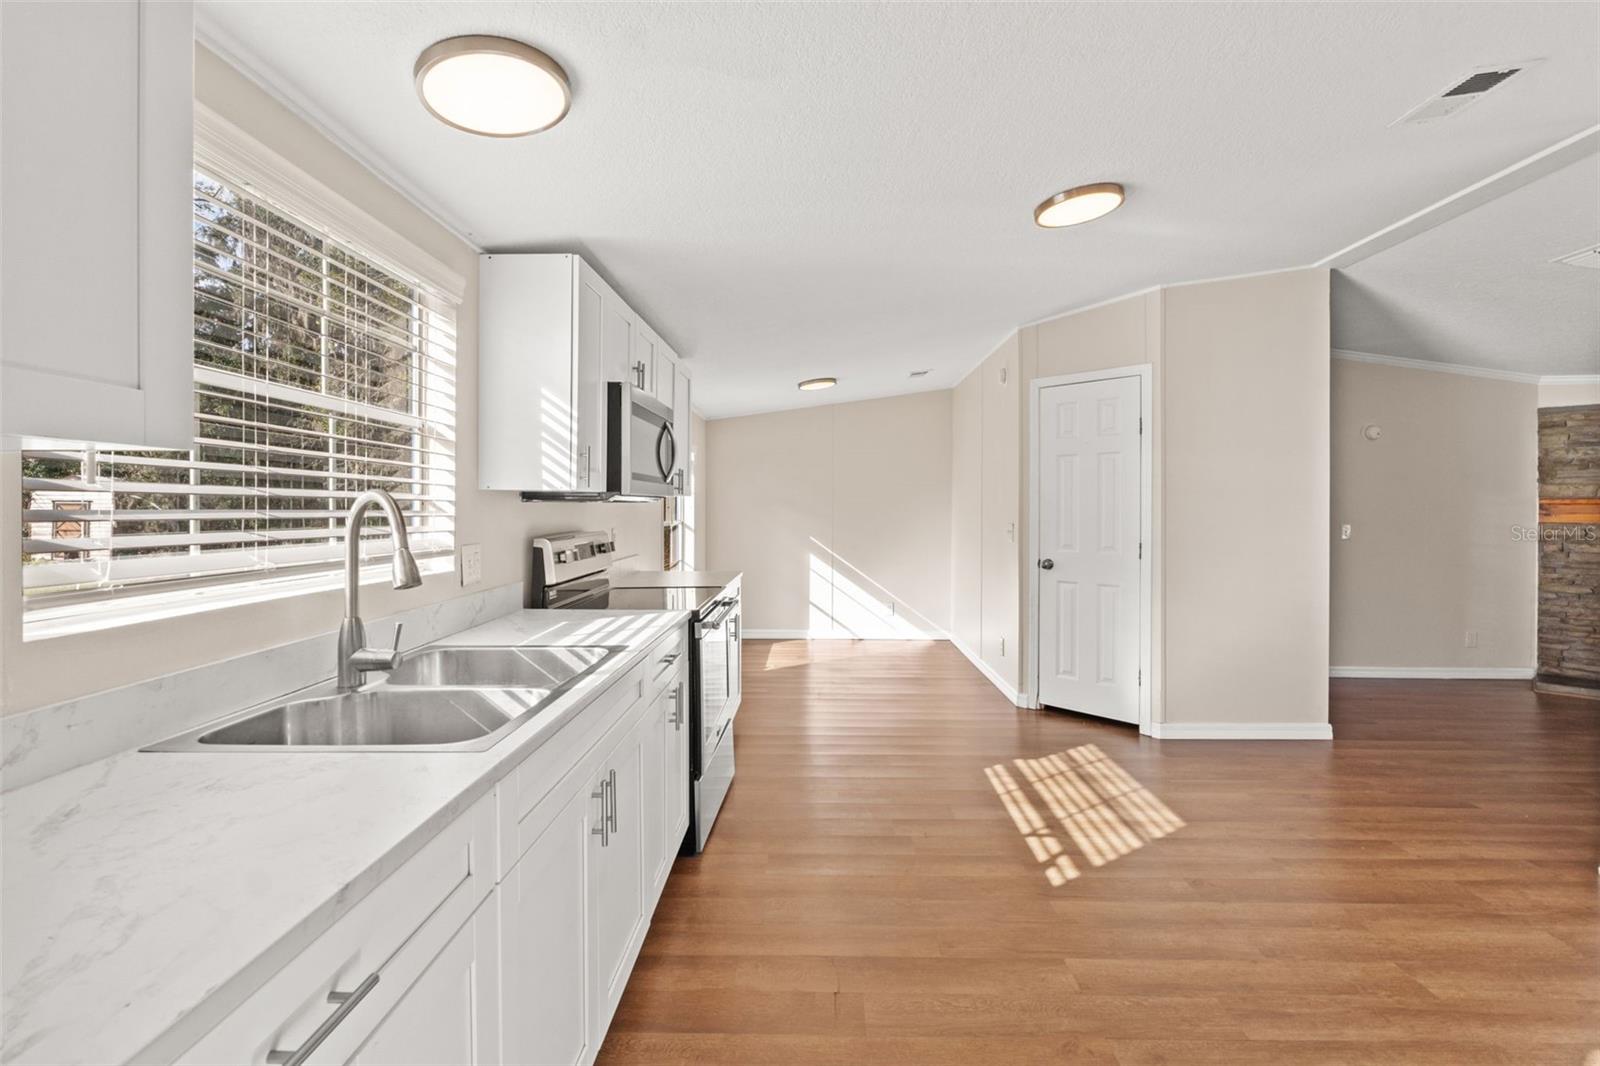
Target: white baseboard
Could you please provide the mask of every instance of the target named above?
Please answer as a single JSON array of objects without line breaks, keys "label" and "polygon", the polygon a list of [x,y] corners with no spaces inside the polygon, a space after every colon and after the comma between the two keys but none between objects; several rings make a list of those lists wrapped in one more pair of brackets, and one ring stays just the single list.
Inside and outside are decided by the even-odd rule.
[{"label": "white baseboard", "polygon": [[1151,735],[1161,739],[1186,740],[1212,739],[1229,740],[1331,740],[1333,736],[1331,724],[1282,722],[1272,723],[1158,723],[1153,723]]},{"label": "white baseboard", "polygon": [[1020,707],[1028,707],[1025,699],[1019,692],[962,642],[952,636],[948,638],[951,644],[967,658],[979,671],[992,684],[1014,705]]},{"label": "white baseboard", "polygon": [[1532,667],[1480,667],[1458,666],[1426,667],[1358,666],[1330,666],[1330,678],[1481,680],[1499,679],[1514,680],[1531,680],[1535,672]]},{"label": "white baseboard", "polygon": [[748,639],[805,640],[874,640],[897,641],[934,641],[949,639],[942,631],[931,631],[919,634],[861,636],[830,630],[813,631],[805,629],[756,629],[747,627],[742,630],[741,636]]}]

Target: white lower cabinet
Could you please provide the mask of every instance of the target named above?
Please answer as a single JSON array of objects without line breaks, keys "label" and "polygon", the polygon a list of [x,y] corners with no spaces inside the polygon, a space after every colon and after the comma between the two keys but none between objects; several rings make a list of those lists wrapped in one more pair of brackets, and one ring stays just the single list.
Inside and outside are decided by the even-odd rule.
[{"label": "white lower cabinet", "polygon": [[435,838],[177,1059],[184,1063],[358,1064],[376,1066],[445,1063],[478,1066],[586,1066],[594,1061],[643,943],[651,914],[688,825],[688,684],[681,660],[684,634],[672,633],[578,717],[534,752],[487,796]]},{"label": "white lower cabinet", "polygon": [[502,941],[503,1046],[505,1062],[521,1064],[573,1064],[591,1060],[588,964],[588,854],[591,829],[598,824],[600,800],[582,794],[572,797],[505,877],[499,888]]},{"label": "white lower cabinet", "polygon": [[642,940],[643,894],[641,809],[642,727],[643,719],[630,730],[593,779],[594,791],[610,794],[604,826],[591,831],[589,841],[590,905],[597,1044],[613,1016]]},{"label": "white lower cabinet", "polygon": [[353,1066],[433,1066],[440,1064],[492,1066],[500,1061],[498,1015],[498,952],[500,939],[496,901],[493,892],[464,927],[456,933],[347,1062]]}]

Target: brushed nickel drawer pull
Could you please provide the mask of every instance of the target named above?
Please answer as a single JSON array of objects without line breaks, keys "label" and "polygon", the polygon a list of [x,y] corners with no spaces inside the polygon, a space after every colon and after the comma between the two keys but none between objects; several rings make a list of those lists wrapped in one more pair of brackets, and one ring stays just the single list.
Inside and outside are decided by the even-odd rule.
[{"label": "brushed nickel drawer pull", "polygon": [[274,1066],[301,1066],[376,985],[379,981],[379,973],[373,972],[351,992],[330,991],[327,998],[330,1003],[337,1005],[337,1009],[317,1027],[307,1040],[298,1048],[292,1051],[270,1050],[265,1061]]}]

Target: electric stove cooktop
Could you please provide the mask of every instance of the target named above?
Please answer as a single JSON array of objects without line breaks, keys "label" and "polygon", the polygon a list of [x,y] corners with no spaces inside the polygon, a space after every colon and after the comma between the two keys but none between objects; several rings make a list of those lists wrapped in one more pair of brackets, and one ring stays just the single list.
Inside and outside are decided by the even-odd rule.
[{"label": "electric stove cooktop", "polygon": [[721,588],[693,587],[618,588],[613,587],[595,600],[580,605],[586,608],[621,610],[675,610],[698,611],[706,607],[722,592]]}]

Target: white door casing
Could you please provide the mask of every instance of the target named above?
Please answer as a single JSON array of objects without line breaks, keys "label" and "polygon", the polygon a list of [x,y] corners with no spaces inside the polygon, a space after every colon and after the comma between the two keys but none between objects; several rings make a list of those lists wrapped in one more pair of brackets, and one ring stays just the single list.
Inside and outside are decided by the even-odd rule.
[{"label": "white door casing", "polygon": [[1142,384],[1140,376],[1120,376],[1044,387],[1037,390],[1035,458],[1038,488],[1035,555],[1037,573],[1038,697],[1042,704],[1132,723],[1140,721],[1141,645],[1143,622],[1142,551],[1143,511]]}]

